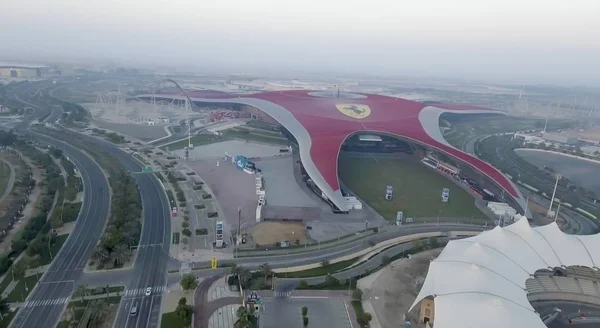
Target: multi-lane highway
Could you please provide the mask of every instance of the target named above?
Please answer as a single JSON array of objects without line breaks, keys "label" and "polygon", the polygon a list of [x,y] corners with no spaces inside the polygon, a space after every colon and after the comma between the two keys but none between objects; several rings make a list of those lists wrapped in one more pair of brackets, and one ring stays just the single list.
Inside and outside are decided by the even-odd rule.
[{"label": "multi-lane highway", "polygon": [[[126,290],[119,309],[115,327],[157,327],[160,320],[160,309],[162,301],[162,295],[167,282],[167,263],[169,259],[170,233],[170,207],[165,193],[158,179],[152,174],[134,174],[140,192],[143,204],[143,227],[134,267],[124,278]],[[89,136],[80,134],[64,129],[64,134],[83,139],[88,143],[94,144],[106,151],[122,164],[129,172],[141,172],[141,167],[134,158],[111,143]],[[134,316],[130,315],[131,307],[136,307],[138,313]],[[152,290],[152,294],[147,297],[144,292],[149,286]]]},{"label": "multi-lane highway", "polygon": [[58,146],[68,155],[75,164],[82,177],[85,195],[82,206],[75,228],[51,264],[38,285],[28,298],[23,309],[20,309],[12,323],[11,327],[21,328],[38,327],[52,327],[57,323],[64,308],[73,291],[76,282],[82,273],[89,257],[103,231],[109,212],[110,204],[108,183],[100,167],[91,159],[74,147],[43,135],[35,135],[36,138],[50,144]]}]

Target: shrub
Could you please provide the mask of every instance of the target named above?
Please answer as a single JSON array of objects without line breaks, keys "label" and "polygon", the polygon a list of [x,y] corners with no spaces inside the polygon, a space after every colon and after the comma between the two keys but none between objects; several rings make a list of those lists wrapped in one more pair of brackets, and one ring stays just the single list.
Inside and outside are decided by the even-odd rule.
[{"label": "shrub", "polygon": [[196,209],[204,209],[206,206],[203,204],[195,204],[194,207]]},{"label": "shrub", "polygon": [[208,193],[204,193],[202,196],[203,199],[212,199],[212,195]]},{"label": "shrub", "polygon": [[304,306],[301,309],[302,316],[305,317],[307,316],[308,312],[308,307]]},{"label": "shrub", "polygon": [[206,235],[208,234],[208,230],[205,228],[199,228],[201,229],[196,229],[195,232],[196,235]]},{"label": "shrub", "polygon": [[189,216],[185,215],[184,214],[183,220],[186,222],[190,220]]},{"label": "shrub", "polygon": [[195,185],[194,187],[193,185],[193,190],[201,190],[202,188],[202,186],[200,185]]},{"label": "shrub", "polygon": [[302,279],[299,283],[299,288],[304,289],[308,288],[309,285],[308,285],[307,281],[303,280]]},{"label": "shrub", "polygon": [[182,224],[182,228],[188,228],[189,227],[189,223],[184,221]]},{"label": "shrub", "polygon": [[187,228],[186,228],[182,230],[182,234],[188,237],[190,237],[192,235],[191,231]]},{"label": "shrub", "polygon": [[352,297],[354,300],[361,301],[362,299],[363,292],[359,289],[355,289],[352,293]]},{"label": "shrub", "polygon": [[187,172],[186,174],[190,176],[193,175],[197,174],[194,172]]},{"label": "shrub", "polygon": [[211,218],[218,217],[218,212],[208,212],[207,215],[208,218]]}]

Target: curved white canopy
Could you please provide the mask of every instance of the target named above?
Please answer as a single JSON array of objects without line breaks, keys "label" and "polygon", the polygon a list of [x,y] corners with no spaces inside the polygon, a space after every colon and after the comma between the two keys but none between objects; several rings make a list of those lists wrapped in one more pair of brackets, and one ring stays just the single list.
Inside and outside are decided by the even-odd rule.
[{"label": "curved white canopy", "polygon": [[564,234],[555,223],[540,227],[531,228],[527,220],[524,218],[507,227],[503,228],[497,227],[473,237],[449,242],[437,259],[432,261],[425,281],[411,309],[427,296],[435,297],[435,315],[434,328],[453,328],[476,327],[499,328],[515,327],[542,328],[546,327],[527,299],[525,283],[537,270],[565,266],[583,266],[595,268],[600,260],[600,252],[592,251],[600,248],[600,235],[580,236]]}]

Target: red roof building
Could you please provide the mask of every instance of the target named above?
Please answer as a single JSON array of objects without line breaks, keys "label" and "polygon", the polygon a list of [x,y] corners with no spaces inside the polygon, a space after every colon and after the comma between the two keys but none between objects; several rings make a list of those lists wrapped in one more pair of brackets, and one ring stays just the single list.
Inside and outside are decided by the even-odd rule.
[{"label": "red roof building", "polygon": [[[259,93],[248,95],[237,95],[201,92],[187,92],[193,102],[216,102],[244,104],[260,109],[284,126],[298,141],[302,163],[309,176],[330,200],[343,211],[346,206],[340,191],[337,162],[341,146],[348,137],[358,133],[383,134],[395,136],[417,143],[446,154],[459,161],[467,164],[493,181],[524,207],[523,198],[516,186],[502,173],[487,163],[450,145],[442,136],[439,126],[439,116],[444,113],[472,114],[483,113],[502,114],[493,110],[471,106],[434,104],[430,105],[393,97],[377,95],[349,93],[333,94],[329,92],[296,90]],[[173,98],[177,97],[183,100],[183,96],[161,95]]]}]

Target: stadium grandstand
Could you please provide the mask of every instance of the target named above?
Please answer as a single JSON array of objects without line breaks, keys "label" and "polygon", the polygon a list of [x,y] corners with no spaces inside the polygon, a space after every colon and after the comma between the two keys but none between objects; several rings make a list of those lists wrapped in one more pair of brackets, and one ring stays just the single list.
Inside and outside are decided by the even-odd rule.
[{"label": "stadium grandstand", "polygon": [[600,245],[600,235],[581,236],[564,234],[555,223],[540,227],[531,227],[525,218],[507,227],[497,227],[473,237],[449,242],[438,258],[431,262],[427,276],[419,293],[411,308],[421,305],[420,321],[436,328],[472,327],[503,328],[511,327],[546,328],[545,320],[533,307],[539,303],[569,303],[600,307],[600,274],[598,270],[600,254],[596,251]]},{"label": "stadium grandstand", "polygon": [[248,117],[278,125],[282,133],[297,145],[306,182],[313,191],[331,205],[335,212],[348,212],[352,206],[346,202],[338,177],[338,158],[341,150],[413,153],[417,150],[424,155],[433,152],[445,159],[437,162],[437,169],[457,177],[456,182],[474,181],[471,185],[473,190],[491,190],[502,196],[503,200],[524,214],[525,200],[518,189],[509,178],[489,164],[452,146],[443,138],[439,126],[439,118],[443,113],[499,115],[503,113],[489,109],[462,105],[426,104],[403,99],[379,95],[336,92],[293,90],[240,95],[203,91],[193,91],[177,94],[173,93],[143,94],[136,96],[140,99],[189,100],[198,104],[220,104],[246,114],[240,115],[217,113],[213,118]]}]

